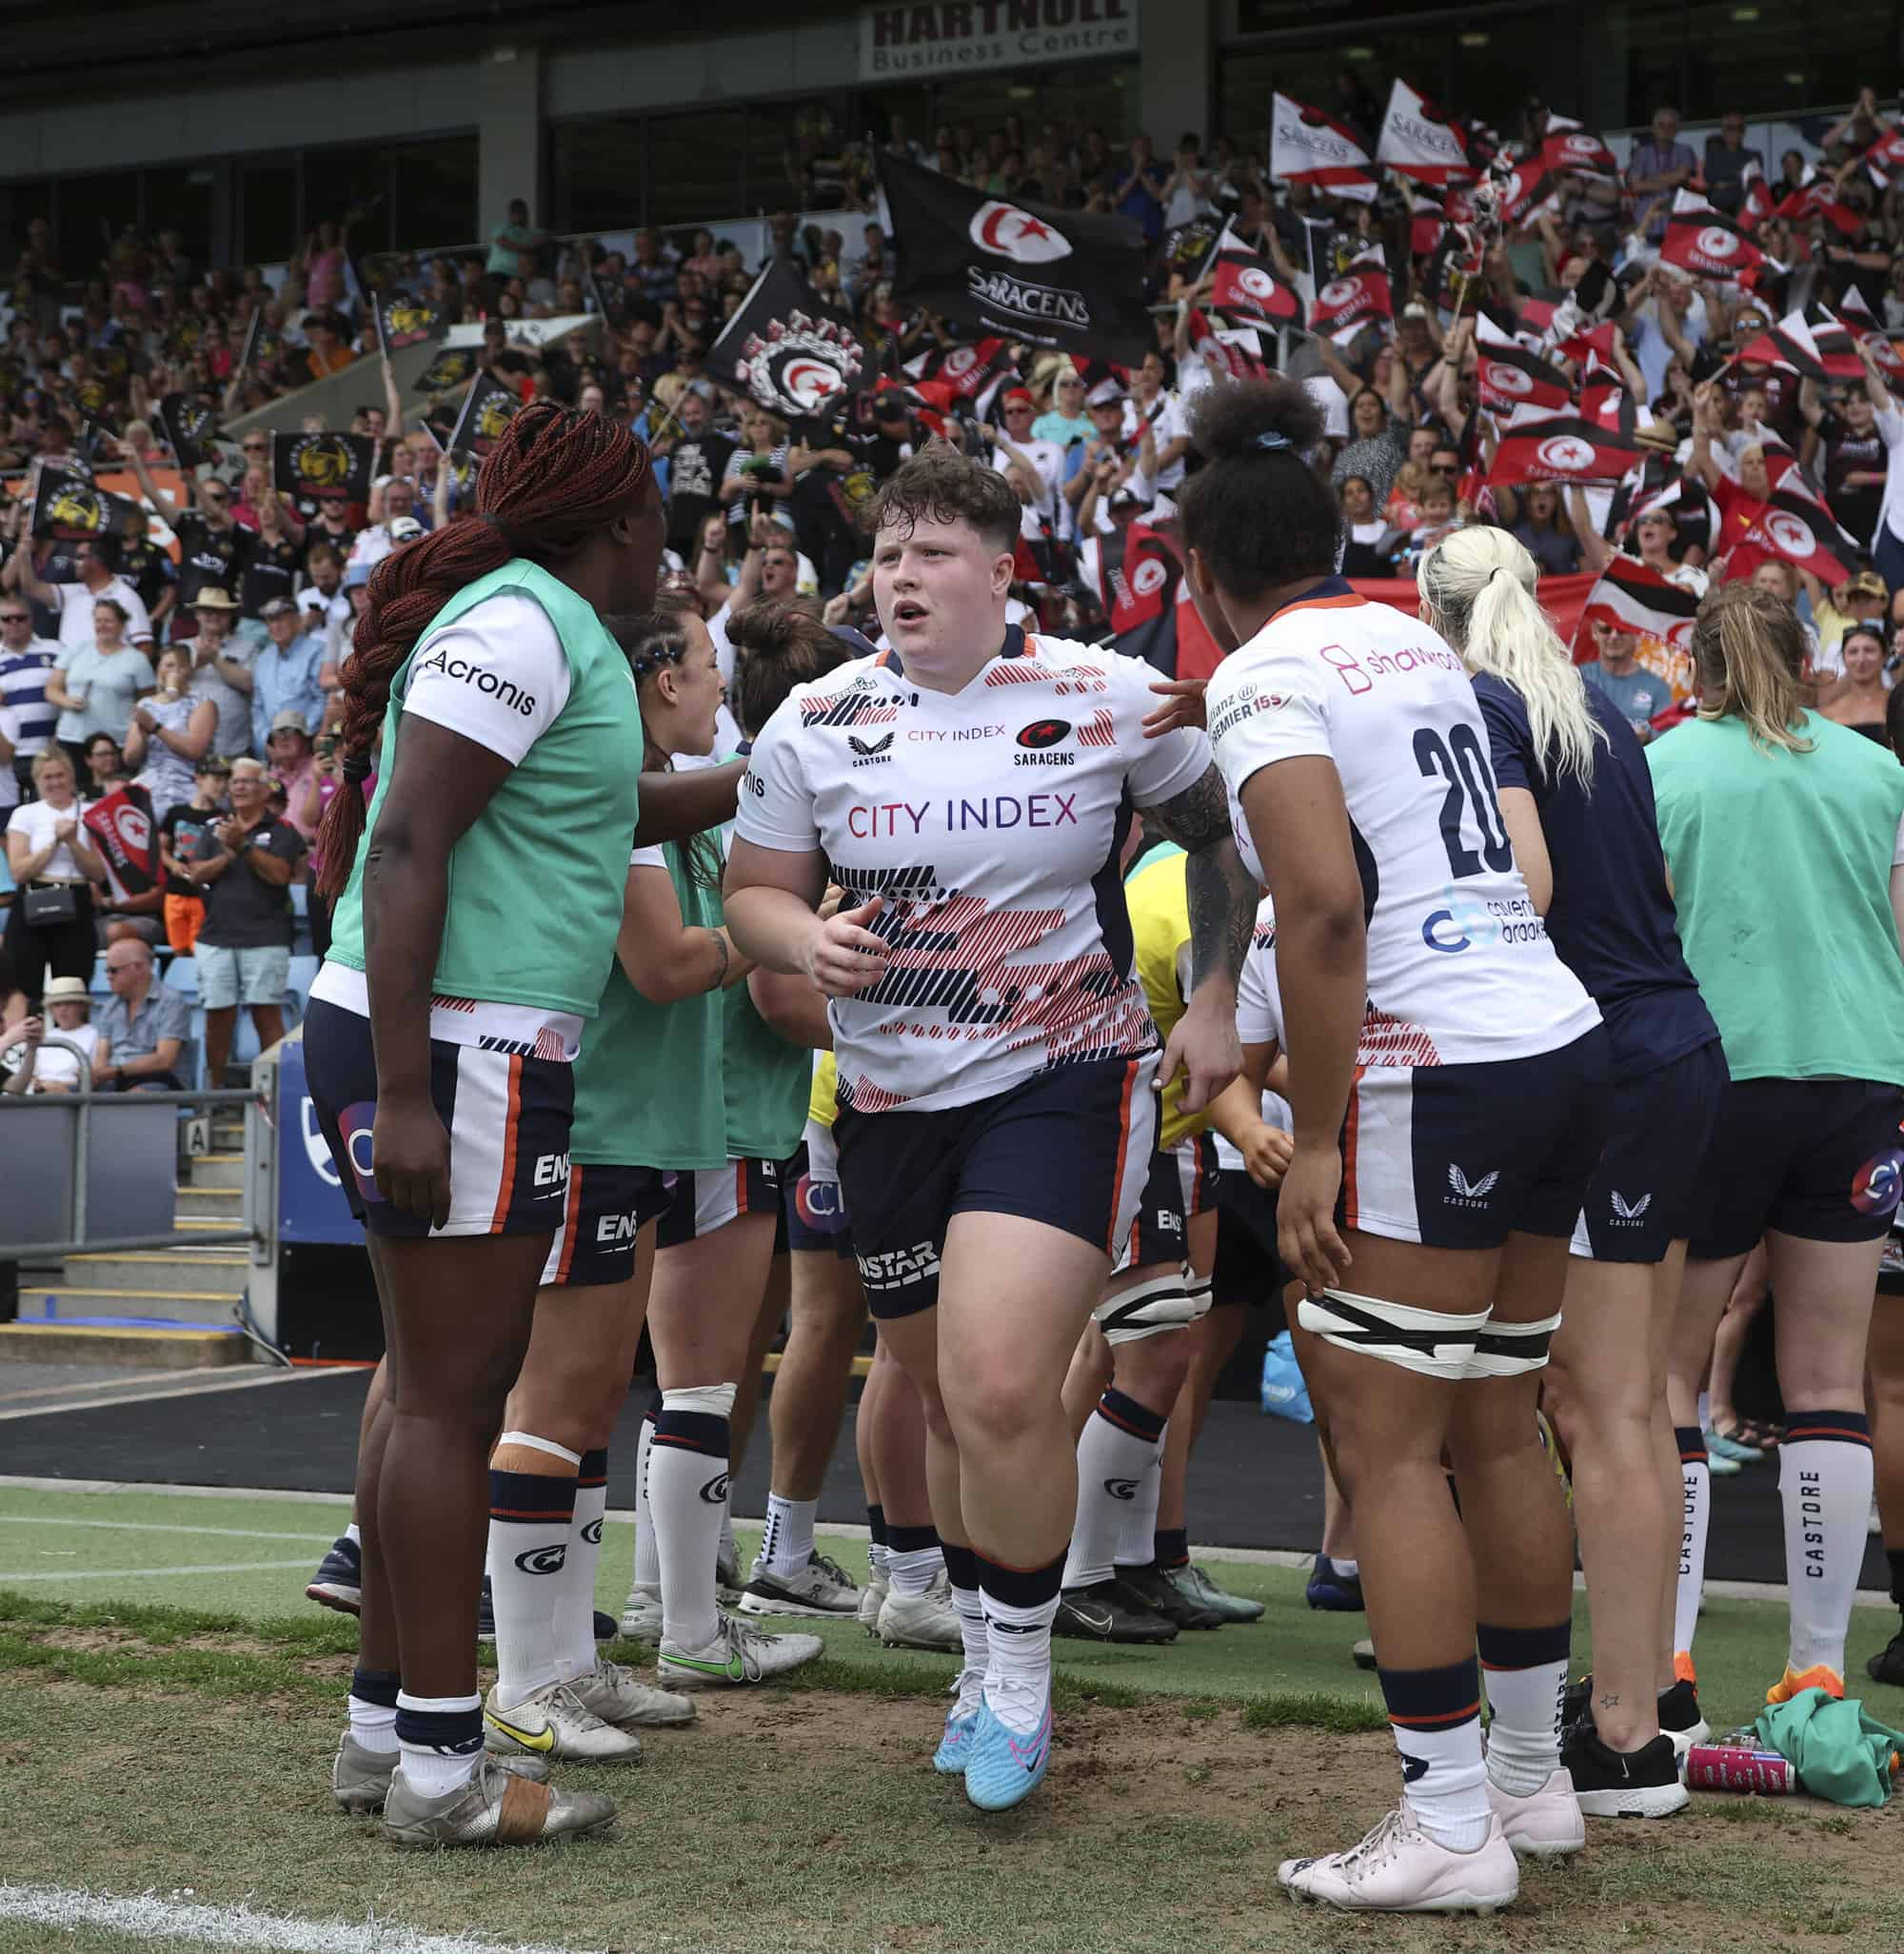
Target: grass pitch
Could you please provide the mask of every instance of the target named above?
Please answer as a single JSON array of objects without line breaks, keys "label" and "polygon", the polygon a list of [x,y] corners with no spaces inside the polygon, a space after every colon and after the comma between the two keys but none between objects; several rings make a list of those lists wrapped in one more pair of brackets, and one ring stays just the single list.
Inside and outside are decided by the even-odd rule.
[{"label": "grass pitch", "polygon": [[[331,1806],[327,1782],[354,1645],[354,1624],[304,1603],[302,1583],[346,1515],[335,1503],[0,1490],[0,1663],[9,1714],[0,1726],[0,1954],[310,1947],[344,1954],[472,1954],[480,1946],[694,1954],[1243,1954],[1650,1949],[1693,1954],[1757,1947],[1904,1946],[1904,1807],[1847,1814],[1812,1801],[1699,1797],[1688,1817],[1654,1826],[1595,1824],[1578,1861],[1525,1872],[1520,1905],[1494,1921],[1368,1920],[1299,1910],[1274,1885],[1278,1857],[1346,1845],[1392,1801],[1398,1778],[1375,1685],[1347,1657],[1361,1618],[1308,1611],[1299,1571],[1211,1559],[1224,1585],[1265,1600],[1266,1620],[1143,1650],[1062,1642],[1052,1778],[1019,1812],[985,1818],[926,1767],[954,1660],[877,1648],[855,1625],[823,1625],[829,1656],[782,1688],[704,1697],[696,1727],[649,1734],[642,1766],[588,1773],[622,1806],[619,1827],[602,1840],[530,1853],[401,1856]],[[1698,1635],[1702,1695],[1716,1728],[1748,1719],[1783,1660],[1783,1610],[1767,1603],[1714,1600]],[[628,1580],[629,1529],[610,1524],[599,1598],[615,1609]],[[1854,1621],[1853,1667],[1890,1634],[1895,1617],[1868,1610]],[[26,1887],[67,1896],[65,1919],[26,1918]],[[1904,1691],[1864,1688],[1873,1714],[1904,1726]],[[138,1919],[112,1910],[119,1895],[154,1902]],[[861,1565],[856,1543],[822,1540],[850,1569]]]}]

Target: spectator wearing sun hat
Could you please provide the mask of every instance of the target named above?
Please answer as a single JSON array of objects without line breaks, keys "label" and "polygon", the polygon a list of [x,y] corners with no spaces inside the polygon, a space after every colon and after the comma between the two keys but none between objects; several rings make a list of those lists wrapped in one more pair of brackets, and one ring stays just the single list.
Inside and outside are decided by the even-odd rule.
[{"label": "spectator wearing sun hat", "polygon": [[82,1061],[90,1073],[101,1037],[91,1021],[91,999],[85,978],[69,976],[50,977],[44,987],[43,1005],[48,1023],[46,1036],[56,1036],[81,1048],[84,1060],[60,1045],[42,1044],[34,1056],[32,1079],[27,1090],[33,1093],[72,1093],[79,1090]]},{"label": "spectator wearing sun hat", "polygon": [[222,586],[208,586],[199,591],[192,606],[199,629],[188,641],[194,667],[187,690],[194,698],[212,701],[217,714],[210,751],[231,758],[251,751],[250,683],[250,646],[233,635],[240,606]]},{"label": "spectator wearing sun hat", "polygon": [[279,597],[265,603],[261,614],[269,641],[260,649],[247,674],[249,679],[251,752],[268,757],[270,734],[286,712],[294,712],[305,733],[312,734],[324,717],[324,697],[319,676],[326,658],[324,633],[307,627],[294,600]]}]

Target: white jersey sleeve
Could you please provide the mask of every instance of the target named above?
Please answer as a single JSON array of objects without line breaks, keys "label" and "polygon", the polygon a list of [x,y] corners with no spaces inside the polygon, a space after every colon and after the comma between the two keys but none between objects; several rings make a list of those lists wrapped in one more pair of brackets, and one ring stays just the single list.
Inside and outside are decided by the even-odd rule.
[{"label": "white jersey sleeve", "polygon": [[571,686],[568,663],[553,622],[532,598],[502,594],[485,601],[421,642],[406,675],[403,709],[448,728],[516,765],[565,707]]},{"label": "white jersey sleeve", "polygon": [[667,862],[663,846],[657,844],[633,848],[628,867],[632,868],[652,868],[667,872]]},{"label": "white jersey sleeve", "polygon": [[803,713],[809,688],[798,686],[774,714],[754,743],[739,799],[735,831],[738,838],[763,847],[792,853],[809,852],[823,845],[821,832],[816,820],[814,793],[808,782],[802,751]]},{"label": "white jersey sleeve", "polygon": [[1273,903],[1266,897],[1259,905],[1252,938],[1238,982],[1238,1033],[1243,1045],[1284,1045],[1282,1012],[1275,957],[1276,936]]},{"label": "white jersey sleeve", "polygon": [[1201,730],[1184,726],[1154,740],[1143,737],[1141,719],[1160,702],[1149,688],[1157,674],[1152,666],[1137,659],[1107,656],[1117,712],[1131,755],[1126,779],[1133,804],[1147,809],[1168,801],[1196,785],[1210,770],[1212,758],[1209,740]]}]

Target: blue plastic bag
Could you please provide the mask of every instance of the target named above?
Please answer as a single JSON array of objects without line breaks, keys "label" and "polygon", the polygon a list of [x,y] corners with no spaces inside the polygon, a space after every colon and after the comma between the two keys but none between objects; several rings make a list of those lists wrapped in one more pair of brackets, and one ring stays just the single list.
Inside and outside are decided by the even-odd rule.
[{"label": "blue plastic bag", "polygon": [[1271,1340],[1265,1348],[1260,1389],[1261,1411],[1300,1423],[1314,1423],[1314,1415],[1306,1384],[1294,1353],[1291,1334],[1285,1330]]}]

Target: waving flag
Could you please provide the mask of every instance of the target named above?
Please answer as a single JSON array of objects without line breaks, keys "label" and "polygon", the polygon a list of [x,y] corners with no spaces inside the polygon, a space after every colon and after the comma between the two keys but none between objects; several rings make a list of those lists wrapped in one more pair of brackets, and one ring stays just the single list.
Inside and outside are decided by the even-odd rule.
[{"label": "waving flag", "polygon": [[1581,614],[1581,629],[1597,623],[1616,632],[1653,638],[1682,650],[1688,648],[1700,599],[1690,590],[1681,588],[1639,560],[1622,555],[1613,559],[1590,593]]},{"label": "waving flag", "polygon": [[1132,522],[1127,528],[1098,536],[1100,599],[1108,621],[1117,652],[1142,660],[1166,676],[1175,676],[1177,644],[1175,596],[1180,570],[1178,558],[1156,530],[1143,522]]},{"label": "waving flag", "polygon": [[372,311],[381,352],[386,356],[393,350],[415,344],[441,340],[448,332],[448,315],[433,305],[404,294],[379,294]]},{"label": "waving flag", "polygon": [[1821,381],[1828,377],[1819,350],[1801,313],[1795,312],[1755,335],[1735,356],[1739,364],[1776,366],[1804,378]]},{"label": "waving flag", "polygon": [[121,900],[149,893],[155,885],[158,867],[152,807],[148,789],[135,784],[120,787],[89,806],[80,819],[105,863],[115,898]]},{"label": "waving flag", "polygon": [[1143,292],[1141,234],[1129,217],[1084,213],[989,196],[923,167],[883,153],[878,161],[898,258],[895,295],[991,334],[1043,345],[1140,362],[1157,342]]},{"label": "waving flag", "polygon": [[1904,168],[1904,129],[1893,128],[1864,152],[1861,160],[1874,183],[1880,188],[1887,188],[1893,177]]},{"label": "waving flag", "polygon": [[1309,330],[1317,336],[1326,335],[1341,343],[1373,320],[1393,320],[1394,310],[1390,282],[1384,271],[1364,267],[1334,280],[1320,287],[1311,311]]},{"label": "waving flag", "polygon": [[1573,405],[1573,386],[1564,372],[1522,346],[1484,314],[1477,317],[1477,374],[1482,405],[1503,414],[1524,405],[1557,412]]},{"label": "waving flag", "polygon": [[1502,431],[1487,478],[1493,486],[1562,481],[1573,483],[1616,483],[1632,467],[1640,451],[1635,442],[1577,414],[1545,414],[1536,407],[1517,408]]},{"label": "waving flag", "polygon": [[843,394],[859,389],[864,354],[855,331],[830,316],[803,275],[785,260],[774,259],[763,270],[708,351],[705,363],[707,373],[782,417],[797,419],[828,411]]},{"label": "waving flag", "polygon": [[1201,313],[1192,313],[1191,339],[1194,349],[1211,370],[1234,380],[1262,379],[1270,371],[1257,328],[1250,326],[1228,328],[1212,326]]},{"label": "waving flag", "polygon": [[1856,286],[1848,286],[1840,304],[1839,318],[1852,330],[1860,344],[1868,348],[1894,387],[1904,381],[1904,359],[1895,344],[1879,326]]},{"label": "waving flag", "polygon": [[1761,166],[1755,158],[1744,166],[1740,177],[1743,198],[1737,220],[1740,228],[1748,235],[1754,234],[1766,218],[1772,214],[1773,199]]},{"label": "waving flag", "polygon": [[1273,95],[1270,174],[1274,178],[1310,183],[1335,195],[1365,202],[1374,201],[1379,186],[1362,137],[1349,125],[1278,92]]},{"label": "waving flag", "polygon": [[1274,326],[1302,323],[1302,305],[1296,291],[1277,275],[1268,259],[1248,249],[1231,226],[1226,226],[1218,241],[1209,267],[1214,280],[1208,302],[1211,308],[1241,320]]},{"label": "waving flag", "polygon": [[158,417],[181,468],[190,470],[209,459],[207,449],[213,433],[214,416],[200,395],[174,392],[165,395],[159,403]]},{"label": "waving flag", "polygon": [[1814,317],[1808,321],[1815,347],[1827,374],[1834,378],[1863,381],[1865,369],[1857,351],[1858,338],[1847,324],[1826,306],[1818,305]]},{"label": "waving flag", "polygon": [[1400,175],[1424,184],[1442,185],[1470,180],[1478,173],[1470,159],[1466,135],[1426,98],[1398,78],[1394,80],[1374,160]]},{"label": "waving flag", "polygon": [[1545,171],[1552,173],[1573,172],[1616,177],[1620,174],[1619,166],[1603,138],[1596,132],[1576,125],[1556,129],[1550,117],[1549,129],[1540,148],[1540,165]]},{"label": "waving flag", "polygon": [[1702,480],[1677,473],[1677,462],[1669,457],[1651,455],[1621,483],[1609,514],[1607,535],[1619,535],[1642,514],[1657,509],[1671,513],[1679,543],[1710,550],[1714,519],[1711,501]]},{"label": "waving flag", "polygon": [[1557,188],[1552,170],[1542,158],[1537,157],[1517,163],[1497,179],[1499,215],[1503,228],[1512,230],[1532,223],[1541,210],[1556,195]]},{"label": "waving flag", "polygon": [[1735,281],[1744,271],[1755,269],[1765,262],[1765,255],[1738,226],[1702,201],[1681,190],[1670,214],[1660,249],[1661,260],[1696,276]]},{"label": "waving flag", "polygon": [[1854,236],[1863,227],[1865,218],[1838,201],[1836,185],[1832,178],[1809,168],[1799,186],[1775,205],[1772,214],[1795,222],[1803,222],[1815,213],[1822,214],[1845,236]]},{"label": "waving flag", "polygon": [[1636,427],[1636,412],[1620,373],[1595,356],[1590,358],[1580,382],[1579,405],[1582,416],[1603,430],[1624,439],[1632,439]]},{"label": "waving flag", "polygon": [[1749,576],[1758,563],[1769,557],[1788,562],[1835,586],[1850,579],[1858,561],[1858,545],[1839,527],[1827,503],[1805,482],[1794,456],[1766,452],[1766,465],[1774,486],[1762,512],[1731,553],[1728,577]]}]

